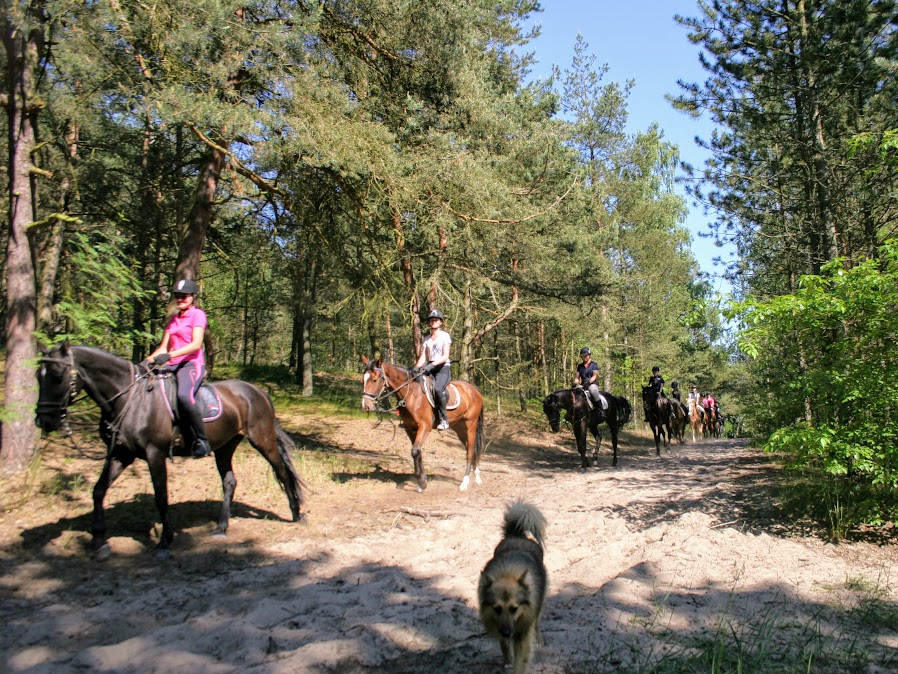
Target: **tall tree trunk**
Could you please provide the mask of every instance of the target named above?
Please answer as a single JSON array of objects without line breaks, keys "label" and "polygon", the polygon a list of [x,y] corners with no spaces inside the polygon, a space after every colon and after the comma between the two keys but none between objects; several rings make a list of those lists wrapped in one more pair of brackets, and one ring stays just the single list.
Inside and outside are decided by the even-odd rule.
[{"label": "tall tree trunk", "polygon": [[470,279],[466,281],[463,298],[462,331],[460,342],[460,349],[458,349],[458,360],[459,364],[457,378],[466,381],[472,381],[473,373],[473,355],[475,334],[474,327],[474,312],[472,287]]},{"label": "tall tree trunk", "polygon": [[539,361],[539,368],[542,380],[542,395],[545,397],[551,392],[549,379],[546,337],[545,322],[540,320],[538,326],[539,351],[538,355]]},{"label": "tall tree trunk", "polygon": [[44,30],[47,19],[41,2],[28,3],[5,0],[0,24],[5,51],[8,89],[5,94],[8,119],[9,226],[7,248],[7,292],[5,409],[0,440],[0,471],[10,474],[24,472],[36,453],[38,434],[33,418],[37,395],[34,384],[36,349],[34,334],[36,323],[37,300],[32,252],[27,229],[34,220],[32,193],[30,179],[33,169],[31,158],[36,146],[38,118],[40,107],[36,93],[36,78],[46,47]]},{"label": "tall tree trunk", "polygon": [[400,263],[400,268],[409,301],[409,308],[412,324],[412,333],[414,349],[413,360],[417,358],[417,355],[422,347],[424,339],[422,333],[420,319],[420,300],[410,256],[405,244],[405,240],[401,214],[398,210],[394,209],[392,215],[392,226]]},{"label": "tall tree trunk", "polygon": [[516,355],[516,362],[518,369],[517,383],[519,404],[521,412],[526,412],[525,377],[525,371],[522,366],[523,364],[523,356],[520,332],[520,325],[518,321],[514,321],[513,332],[515,341]]},{"label": "tall tree trunk", "polygon": [[612,363],[611,338],[607,327],[609,323],[609,316],[610,310],[608,304],[602,304],[601,309],[603,320],[603,332],[604,354],[605,358],[603,384],[605,391],[610,391],[611,387],[613,370]]},{"label": "tall tree trunk", "polygon": [[203,250],[212,218],[215,194],[227,157],[226,153],[216,148],[211,148],[205,158],[201,167],[190,211],[187,218],[186,231],[180,245],[174,280],[185,278],[197,279]]},{"label": "tall tree trunk", "polygon": [[307,397],[313,396],[314,391],[314,383],[312,353],[311,338],[313,323],[313,318],[309,312],[304,317],[302,323],[302,352],[303,356],[302,363],[302,396]]},{"label": "tall tree trunk", "polygon": [[[143,141],[141,151],[141,179],[140,208],[141,226],[137,228],[136,265],[141,287],[146,289],[149,285],[147,267],[150,236],[157,228],[148,226],[157,221],[157,207],[156,192],[151,156],[153,137],[152,119],[147,115],[144,121]],[[134,309],[133,325],[136,331],[146,331],[146,301],[140,296],[134,298]],[[145,354],[145,343],[141,340],[134,343],[132,350],[132,360],[141,361]]]},{"label": "tall tree trunk", "polygon": [[390,312],[388,308],[385,313],[385,325],[387,348],[387,358],[388,362],[395,362],[394,348],[391,323]]}]

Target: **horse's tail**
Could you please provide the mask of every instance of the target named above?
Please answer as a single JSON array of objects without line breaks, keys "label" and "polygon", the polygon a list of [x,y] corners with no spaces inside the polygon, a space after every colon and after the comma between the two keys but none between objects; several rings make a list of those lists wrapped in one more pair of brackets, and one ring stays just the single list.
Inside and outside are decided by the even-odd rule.
[{"label": "horse's tail", "polygon": [[618,396],[618,406],[617,413],[619,425],[623,425],[629,422],[632,414],[632,408],[627,398],[622,396]]},{"label": "horse's tail", "polygon": [[475,438],[474,456],[473,465],[475,466],[479,466],[479,462],[483,449],[483,433],[484,415],[483,408],[481,408],[477,424],[477,428]]},{"label": "horse's tail", "polygon": [[275,423],[276,441],[278,452],[281,457],[286,468],[288,477],[286,483],[281,483],[282,488],[289,494],[293,494],[298,505],[303,505],[305,501],[303,490],[309,490],[309,485],[299,474],[294,465],[292,460],[291,453],[295,448],[295,444],[289,436],[280,426],[275,418]]}]

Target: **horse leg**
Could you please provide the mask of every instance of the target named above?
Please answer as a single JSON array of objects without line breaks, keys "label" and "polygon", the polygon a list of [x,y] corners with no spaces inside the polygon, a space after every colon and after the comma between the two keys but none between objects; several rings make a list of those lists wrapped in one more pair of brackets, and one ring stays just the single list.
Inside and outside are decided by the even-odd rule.
[{"label": "horse leg", "polygon": [[656,456],[660,456],[660,438],[661,430],[659,425],[655,423],[650,423],[652,429],[653,435],[654,440],[656,445]]},{"label": "horse leg", "polygon": [[107,529],[104,510],[104,505],[105,496],[109,488],[133,460],[129,455],[126,460],[113,450],[107,454],[101,474],[93,489],[92,495],[94,507],[92,517],[92,540],[91,545],[98,561],[105,561],[111,554],[111,549],[106,539]]},{"label": "horse leg", "polygon": [[[223,492],[222,506],[216,526],[212,533],[212,537],[225,537],[229,524],[233,499],[237,484],[236,478],[233,471],[232,461],[233,455],[243,436],[236,436],[216,450],[214,454],[217,469],[221,479]],[[260,449],[259,451],[268,458],[266,454]]]},{"label": "horse leg", "polygon": [[[259,432],[255,426],[249,426],[247,438],[251,445],[268,461],[287,496],[293,522],[301,521],[306,517],[299,511],[304,501],[303,488],[308,486],[302,479],[293,464],[290,452],[296,449],[293,442],[275,419],[272,424],[264,424],[264,432]],[[227,474],[231,471],[230,480],[237,485],[230,466],[230,458],[242,438],[238,436],[231,447],[231,442],[226,443],[221,451],[227,451],[228,463],[224,473],[222,464],[218,464],[219,471],[224,487]],[[221,517],[215,533],[224,533],[227,527],[225,519],[225,526],[219,531],[222,521]]]},{"label": "horse leg", "polygon": [[612,467],[617,467],[618,436],[618,432],[619,430],[616,424],[609,424],[613,452]]},{"label": "horse leg", "polygon": [[470,484],[470,473],[472,468],[474,469],[475,479],[475,483],[479,485],[482,484],[479,468],[475,463],[476,421],[472,424],[466,420],[465,426],[462,428],[460,424],[456,425],[453,429],[461,442],[465,445],[466,451],[466,467],[464,475],[459,487],[459,491],[466,491]]},{"label": "horse leg", "polygon": [[409,428],[408,433],[413,440],[412,452],[411,453],[418,485],[418,491],[423,492],[427,486],[427,477],[423,465],[423,444],[430,431],[431,422],[427,421],[419,425],[415,433]]},{"label": "horse leg", "polygon": [[601,443],[601,435],[599,429],[597,425],[590,429],[594,437],[593,465],[598,464],[599,455],[599,451]]},{"label": "horse leg", "polygon": [[579,422],[574,426],[575,436],[577,443],[577,448],[581,458],[581,470],[591,467],[587,454],[587,425],[584,419],[584,421]]},{"label": "horse leg", "polygon": [[170,546],[174,537],[168,515],[167,467],[165,463],[169,449],[148,448],[146,458],[150,471],[151,479],[154,489],[154,497],[162,528],[160,540],[156,547],[156,558],[167,558],[170,554]]}]

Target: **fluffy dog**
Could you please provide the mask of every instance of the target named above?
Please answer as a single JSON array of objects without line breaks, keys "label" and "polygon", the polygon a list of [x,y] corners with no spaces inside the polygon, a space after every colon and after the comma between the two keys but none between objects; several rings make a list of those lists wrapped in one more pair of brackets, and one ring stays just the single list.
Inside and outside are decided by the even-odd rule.
[{"label": "fluffy dog", "polygon": [[546,523],[545,518],[535,506],[519,501],[507,507],[504,517],[503,538],[496,548],[492,559],[487,563],[480,576],[478,591],[481,620],[488,634],[499,641],[505,664],[513,666],[514,674],[525,674],[529,663],[534,639],[540,639],[539,622],[547,587],[547,575],[543,560],[543,547]]}]

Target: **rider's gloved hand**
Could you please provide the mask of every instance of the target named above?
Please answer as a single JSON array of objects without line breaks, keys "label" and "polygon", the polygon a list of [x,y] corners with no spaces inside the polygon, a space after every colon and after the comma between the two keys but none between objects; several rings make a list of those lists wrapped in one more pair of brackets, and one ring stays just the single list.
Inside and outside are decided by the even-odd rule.
[{"label": "rider's gloved hand", "polygon": [[163,365],[169,361],[171,357],[169,353],[164,353],[158,354],[151,359],[150,360],[154,365],[158,366]]}]

